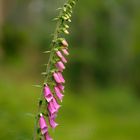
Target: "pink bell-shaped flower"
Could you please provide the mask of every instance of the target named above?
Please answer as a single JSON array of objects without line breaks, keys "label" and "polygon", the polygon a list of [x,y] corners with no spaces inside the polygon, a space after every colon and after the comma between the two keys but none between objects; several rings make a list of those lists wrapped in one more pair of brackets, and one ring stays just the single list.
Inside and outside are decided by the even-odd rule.
[{"label": "pink bell-shaped flower", "polygon": [[50,116],[49,115],[49,120],[50,126],[53,128],[55,128],[59,125],[55,122],[54,118],[55,119],[54,117]]},{"label": "pink bell-shaped flower", "polygon": [[61,72],[58,72],[57,74],[61,82],[61,83],[65,83],[65,80]]},{"label": "pink bell-shaped flower", "polygon": [[61,102],[62,102],[62,100],[64,96],[61,92],[59,88],[56,86],[55,85],[54,90],[56,94],[56,95]]},{"label": "pink bell-shaped flower", "polygon": [[61,106],[58,104],[55,98],[53,98],[52,101],[53,104],[55,109],[56,109],[56,113],[58,111]]},{"label": "pink bell-shaped flower", "polygon": [[49,101],[48,107],[49,113],[52,114],[56,113],[57,111],[52,101],[50,103]]},{"label": "pink bell-shaped flower", "polygon": [[57,66],[58,70],[62,72],[65,68],[65,67],[62,61],[60,61],[56,63],[56,68]]},{"label": "pink bell-shaped flower", "polygon": [[57,87],[62,91],[64,91],[64,87],[65,88],[62,84],[57,84]]},{"label": "pink bell-shaped flower", "polygon": [[46,84],[44,87],[44,96],[47,101],[48,102],[49,102],[53,99],[53,95],[50,89]]},{"label": "pink bell-shaped flower", "polygon": [[57,84],[58,83],[62,83],[62,82],[57,73],[55,73],[57,72],[53,73],[53,76]]},{"label": "pink bell-shaped flower", "polygon": [[57,113],[60,107],[60,106],[57,102],[55,98],[54,98],[49,102],[48,107],[49,112],[52,116],[52,114]]},{"label": "pink bell-shaped flower", "polygon": [[45,140],[53,140],[47,132],[45,135]]},{"label": "pink bell-shaped flower", "polygon": [[48,132],[48,128],[45,120],[42,114],[40,114],[39,123],[42,135],[43,135]]}]

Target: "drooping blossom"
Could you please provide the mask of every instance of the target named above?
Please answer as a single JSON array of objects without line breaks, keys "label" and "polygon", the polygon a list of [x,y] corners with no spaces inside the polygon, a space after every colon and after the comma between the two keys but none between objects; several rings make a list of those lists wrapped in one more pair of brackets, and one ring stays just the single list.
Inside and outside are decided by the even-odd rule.
[{"label": "drooping blossom", "polygon": [[49,85],[45,85],[44,88],[44,96],[47,101],[48,102],[49,102],[53,99],[53,95],[49,87],[47,86]]},{"label": "drooping blossom", "polygon": [[50,117],[56,119],[57,115],[57,111],[56,113],[50,114],[49,115]]},{"label": "drooping blossom", "polygon": [[61,42],[64,47],[68,47],[68,44],[66,40],[64,39],[63,38],[62,42]]},{"label": "drooping blossom", "polygon": [[45,135],[45,140],[53,140],[48,133],[48,131]]},{"label": "drooping blossom", "polygon": [[67,49],[63,48],[65,49],[62,49],[62,51],[66,56],[69,55],[69,51],[68,53]]},{"label": "drooping blossom", "polygon": [[52,128],[56,128],[58,125],[59,124],[55,122],[55,117],[52,115],[49,116],[49,121],[50,125]]},{"label": "drooping blossom", "polygon": [[55,85],[54,90],[56,94],[56,95],[61,102],[62,102],[62,100],[64,96],[61,92],[59,88],[56,86]]},{"label": "drooping blossom", "polygon": [[61,106],[61,105],[58,104],[55,98],[53,98],[52,101],[53,104],[55,109],[56,109],[56,113],[58,111]]},{"label": "drooping blossom", "polygon": [[65,83],[65,80],[61,72],[57,72],[57,74],[59,78],[61,81],[61,83]]},{"label": "drooping blossom", "polygon": [[65,83],[65,80],[61,72],[54,72],[53,75],[54,78],[56,82],[57,83],[61,84],[59,83]]},{"label": "drooping blossom", "polygon": [[58,70],[62,72],[65,68],[65,67],[62,61],[58,61],[56,64],[56,66],[58,69]]},{"label": "drooping blossom", "polygon": [[57,84],[57,87],[62,91],[64,91],[64,87],[65,88],[62,84]]},{"label": "drooping blossom", "polygon": [[49,102],[48,105],[48,109],[50,114],[53,114],[57,112],[57,111],[52,102]]},{"label": "drooping blossom", "polygon": [[60,107],[60,106],[57,102],[55,98],[53,98],[48,104],[48,109],[50,114],[52,114],[57,113]]},{"label": "drooping blossom", "polygon": [[43,135],[48,132],[48,127],[46,123],[45,119],[42,114],[40,114],[39,123],[42,135]]},{"label": "drooping blossom", "polygon": [[56,72],[52,74],[54,75],[53,76],[57,84],[58,83],[62,83],[62,82],[60,78]]}]

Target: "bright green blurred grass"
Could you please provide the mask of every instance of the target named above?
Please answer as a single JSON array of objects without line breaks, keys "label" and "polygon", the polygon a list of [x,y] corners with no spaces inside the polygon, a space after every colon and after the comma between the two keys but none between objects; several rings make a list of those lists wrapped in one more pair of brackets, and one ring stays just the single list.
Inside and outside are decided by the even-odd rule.
[{"label": "bright green blurred grass", "polygon": [[[57,122],[60,124],[55,131],[52,131],[51,134],[55,140],[136,140],[140,139],[140,105],[139,101],[133,91],[128,88],[123,88],[117,87],[115,88],[111,87],[108,89],[87,89],[85,93],[72,93],[70,89],[65,92],[65,97],[57,119]],[[11,79],[7,76],[1,73],[0,86],[0,140],[9,140],[7,139],[16,140],[31,140],[33,131],[34,123],[34,118],[31,114],[35,114],[37,107],[37,101],[41,91],[39,88],[32,87],[32,80],[19,80],[12,78]]]}]

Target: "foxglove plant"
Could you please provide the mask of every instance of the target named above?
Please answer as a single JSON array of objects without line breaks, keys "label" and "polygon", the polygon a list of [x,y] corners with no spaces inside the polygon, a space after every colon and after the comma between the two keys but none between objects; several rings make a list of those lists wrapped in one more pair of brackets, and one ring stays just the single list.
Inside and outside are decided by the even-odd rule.
[{"label": "foxglove plant", "polygon": [[68,27],[69,29],[68,23],[71,22],[71,17],[73,8],[78,0],[68,0],[63,6],[62,8],[58,8],[60,11],[58,18],[53,19],[57,21],[57,24],[50,47],[51,47],[51,51],[45,51],[45,53],[50,53],[49,59],[46,67],[46,71],[42,74],[44,74],[44,79],[43,88],[40,99],[39,100],[38,111],[36,117],[36,121],[34,135],[33,140],[39,140],[37,139],[44,140],[52,140],[52,139],[49,134],[49,127],[53,129],[55,129],[58,125],[58,124],[55,120],[57,116],[58,110],[59,110],[61,106],[59,103],[62,102],[64,95],[64,86],[65,80],[62,74],[65,68],[65,64],[67,63],[66,55],[67,57],[69,55],[68,48],[68,44],[66,40],[63,36],[65,34],[69,34]]}]

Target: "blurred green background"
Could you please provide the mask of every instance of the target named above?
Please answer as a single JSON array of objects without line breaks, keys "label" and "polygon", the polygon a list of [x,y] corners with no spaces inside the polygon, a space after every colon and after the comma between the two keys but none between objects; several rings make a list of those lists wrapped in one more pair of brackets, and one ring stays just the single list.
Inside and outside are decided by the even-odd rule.
[{"label": "blurred green background", "polygon": [[[65,98],[58,116],[57,121],[60,124],[55,131],[52,131],[51,134],[55,140],[140,140],[140,0],[79,0],[75,8],[71,25],[69,37],[66,37],[70,45],[69,47],[70,55],[66,70],[64,74],[67,82],[66,87]],[[0,140],[31,140],[32,138],[34,123],[34,118],[32,114],[36,113],[37,107],[37,102],[40,95],[41,89],[31,85],[43,83],[43,78],[40,73],[45,69],[43,65],[48,59],[48,55],[41,53],[48,49],[52,38],[51,34],[55,27],[55,23],[51,20],[59,14],[55,9],[59,7],[63,4],[64,0],[0,0]]]}]

